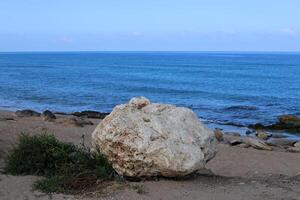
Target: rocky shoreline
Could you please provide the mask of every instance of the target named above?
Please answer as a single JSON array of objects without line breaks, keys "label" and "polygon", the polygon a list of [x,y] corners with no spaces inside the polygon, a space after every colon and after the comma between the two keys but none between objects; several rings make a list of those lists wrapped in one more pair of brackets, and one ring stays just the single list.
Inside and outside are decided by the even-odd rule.
[{"label": "rocky shoreline", "polygon": [[[278,117],[278,121],[273,124],[268,125],[264,125],[259,123],[250,125],[243,128],[247,128],[245,132],[232,131],[228,131],[217,128],[214,129],[215,135],[220,142],[229,144],[233,146],[236,145],[246,148],[250,146],[254,148],[267,150],[276,149],[288,151],[293,152],[300,152],[299,142],[300,140],[300,118],[296,116],[292,115],[282,115]],[[69,125],[73,125],[79,127],[83,127],[87,125],[93,125],[92,119],[99,119],[101,120],[111,113],[88,110],[75,112],[71,113],[57,112],[52,112],[46,109],[44,112],[40,113],[36,111],[28,109],[23,110],[19,110],[14,113],[14,116],[21,118],[32,117],[41,117],[45,121],[52,122]],[[15,117],[1,117],[0,121],[13,121]],[[241,126],[230,123],[222,125],[227,125],[234,126],[239,128],[243,126]],[[286,133],[295,135],[295,138],[289,138]]]},{"label": "rocky shoreline", "polygon": [[[226,132],[225,130],[215,129],[215,136],[218,140],[218,152],[215,158],[208,162],[206,167],[210,172],[210,176],[206,172],[202,172],[195,177],[183,180],[166,180],[139,182],[140,189],[131,189],[136,187],[126,186],[126,188],[109,194],[101,199],[159,199],[163,193],[166,199],[194,199],[201,196],[206,197],[206,199],[240,199],[245,197],[248,199],[275,199],[279,197],[285,198],[288,191],[288,197],[295,198],[299,195],[300,154],[289,148],[298,148],[299,142],[271,133],[266,130],[253,130],[246,135],[234,132]],[[92,133],[101,120],[100,117],[103,113],[96,113],[99,118],[95,118],[86,112],[77,116],[72,114],[47,111],[41,113],[28,111],[18,112],[0,111],[0,170],[4,165],[3,159],[8,151],[10,151],[15,144],[19,135],[24,132],[33,135],[45,132],[54,134],[59,140],[72,143],[78,145],[83,145],[90,147]],[[30,185],[39,177],[15,176],[4,175],[0,173],[0,197],[7,199],[49,199],[47,195],[39,192],[32,192]],[[73,199],[94,199],[93,197],[71,196],[66,197]],[[52,198],[58,200],[63,199],[67,196],[54,194]],[[146,194],[135,192],[144,190]],[[271,140],[278,144],[270,144]],[[288,182],[285,180],[294,180]],[[18,187],[15,186],[17,182]]]}]

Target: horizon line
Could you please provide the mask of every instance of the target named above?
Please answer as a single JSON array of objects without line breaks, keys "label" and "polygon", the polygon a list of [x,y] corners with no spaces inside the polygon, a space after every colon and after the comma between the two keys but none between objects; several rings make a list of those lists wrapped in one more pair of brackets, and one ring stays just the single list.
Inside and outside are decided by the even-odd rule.
[{"label": "horizon line", "polygon": [[291,50],[263,50],[206,50],[208,51],[202,50],[197,51],[191,50],[193,51],[185,50],[132,50],[82,50],[72,50],[68,51],[62,50],[32,50],[34,51],[28,50],[24,50],[26,51],[0,51],[0,53],[157,53],[207,53],[300,53],[300,50],[295,50],[297,51]]}]

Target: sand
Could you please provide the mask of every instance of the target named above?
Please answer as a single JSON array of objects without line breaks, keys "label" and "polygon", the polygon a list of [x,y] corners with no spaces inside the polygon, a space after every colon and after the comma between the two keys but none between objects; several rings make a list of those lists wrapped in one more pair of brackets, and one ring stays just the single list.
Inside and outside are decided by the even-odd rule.
[{"label": "sand", "polygon": [[[0,173],[0,199],[14,200],[21,199],[52,199],[56,200],[65,199],[122,199],[126,200],[137,199],[200,199],[210,199],[214,200],[229,199],[254,199],[258,200],[263,199],[282,199],[293,200],[300,199],[300,153],[294,153],[274,151],[266,151],[249,148],[233,147],[223,144],[218,144],[219,151],[216,157],[208,163],[207,168],[214,174],[195,175],[181,180],[165,179],[161,178],[155,181],[129,182],[119,189],[113,188],[96,195],[86,194],[76,196],[59,194],[48,195],[43,193],[31,190],[31,184],[42,177],[28,176],[13,176]],[[3,171],[5,155],[16,145],[18,136],[23,132],[31,134],[37,134],[43,132],[53,133],[59,140],[79,144],[83,142],[82,135],[85,135],[85,145],[89,146],[92,131],[101,120],[95,119],[90,119],[94,124],[83,127],[79,127],[69,124],[62,124],[55,122],[46,122],[37,117],[19,118],[15,116],[12,112],[4,111],[0,111],[0,171]],[[58,118],[62,118],[69,117],[62,115]]]}]

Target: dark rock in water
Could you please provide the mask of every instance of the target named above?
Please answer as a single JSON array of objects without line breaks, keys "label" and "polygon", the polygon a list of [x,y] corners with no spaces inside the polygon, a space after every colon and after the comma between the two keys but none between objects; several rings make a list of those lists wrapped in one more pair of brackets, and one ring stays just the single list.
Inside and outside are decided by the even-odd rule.
[{"label": "dark rock in water", "polygon": [[300,118],[296,116],[292,115],[282,115],[278,117],[279,123],[279,124],[287,126],[285,127],[287,128],[300,128]]},{"label": "dark rock in water", "polygon": [[27,109],[25,110],[19,110],[15,112],[16,116],[21,117],[40,117],[41,115],[42,114],[35,111]]},{"label": "dark rock in water", "polygon": [[287,138],[288,136],[282,133],[272,133],[272,138]]},{"label": "dark rock in water", "polygon": [[57,118],[56,117],[51,111],[47,110],[43,112],[42,115],[43,119],[46,121],[53,121]]},{"label": "dark rock in water", "polygon": [[240,106],[232,106],[225,108],[226,111],[230,111],[243,110],[258,110],[258,107],[252,106],[238,105]]},{"label": "dark rock in water", "polygon": [[241,136],[240,133],[234,132],[225,132],[225,134],[239,137]]},{"label": "dark rock in water", "polygon": [[95,111],[91,111],[88,110],[86,111],[71,113],[75,116],[80,117],[94,118],[97,119],[103,119],[108,115],[110,114],[108,113],[103,113]]},{"label": "dark rock in water", "polygon": [[215,136],[218,141],[223,141],[223,134],[221,130],[222,129],[216,128],[214,131]]},{"label": "dark rock in water", "polygon": [[244,127],[244,125],[238,123],[230,122],[217,122],[217,124],[231,126],[240,127]]},{"label": "dark rock in water", "polygon": [[274,124],[268,125],[265,126],[265,125],[259,123],[251,125],[249,125],[249,128],[256,129],[256,130],[260,129],[273,130],[284,130],[289,132],[300,133],[300,118],[296,116],[292,115],[282,115],[278,117],[278,122]]},{"label": "dark rock in water", "polygon": [[264,125],[260,123],[255,123],[257,124],[252,124],[247,127],[253,129],[257,130],[261,129],[265,129],[265,126]]},{"label": "dark rock in water", "polygon": [[247,135],[254,134],[255,132],[256,131],[248,130],[244,133]]},{"label": "dark rock in water", "polygon": [[64,112],[63,112],[54,112],[54,114],[61,115],[72,115]]}]

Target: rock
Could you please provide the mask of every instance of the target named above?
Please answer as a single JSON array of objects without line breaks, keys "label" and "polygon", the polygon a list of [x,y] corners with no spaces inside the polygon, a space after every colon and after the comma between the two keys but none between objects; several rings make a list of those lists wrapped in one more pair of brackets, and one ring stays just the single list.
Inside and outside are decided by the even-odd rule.
[{"label": "rock", "polygon": [[286,125],[287,127],[296,128],[300,128],[300,118],[296,116],[292,115],[282,115],[278,117],[279,123]]},{"label": "rock", "polygon": [[299,147],[300,149],[300,142],[296,142],[294,145],[294,147]]},{"label": "rock", "polygon": [[240,139],[237,139],[229,141],[229,144],[232,146],[234,146],[242,144],[242,140]]},{"label": "rock", "polygon": [[249,148],[251,146],[249,144],[241,143],[242,144],[238,144],[237,146],[243,148]]},{"label": "rock", "polygon": [[78,117],[79,117],[95,118],[96,119],[103,119],[108,115],[110,114],[108,113],[101,113],[101,112],[86,110],[88,111],[76,112],[71,114]]},{"label": "rock", "polygon": [[269,151],[273,150],[273,148],[265,143],[264,141],[257,139],[249,137],[245,137],[242,139],[243,143],[247,144],[256,149],[265,150],[269,150]]},{"label": "rock", "polygon": [[19,117],[40,117],[41,115],[42,114],[35,111],[31,110],[26,109],[28,110],[19,110],[15,112],[16,116]]},{"label": "rock", "polygon": [[290,147],[286,149],[288,150],[286,151],[296,153],[300,153],[300,147]]},{"label": "rock", "polygon": [[215,136],[218,141],[223,141],[223,134],[221,130],[222,129],[216,128],[214,131]]},{"label": "rock", "polygon": [[238,144],[242,143],[241,137],[239,136],[230,135],[226,134],[223,134],[223,137],[224,143],[234,146],[234,145],[238,145]]},{"label": "rock", "polygon": [[55,120],[59,123],[70,125],[73,125],[79,127],[84,127],[86,125],[92,125],[94,124],[90,121],[89,120],[77,117],[73,117],[71,118],[60,118],[57,120]]},{"label": "rock", "polygon": [[248,130],[244,133],[247,135],[253,134],[255,132],[251,130]]},{"label": "rock", "polygon": [[258,139],[266,140],[272,136],[273,135],[260,130],[259,129],[256,133],[256,137],[260,138]]},{"label": "rock", "polygon": [[291,140],[286,138],[272,138],[266,143],[273,146],[279,146],[283,147],[288,146],[293,146],[296,142],[295,140]]},{"label": "rock", "polygon": [[92,144],[94,151],[99,151],[107,157],[118,174],[130,177],[145,177],[158,176],[173,177],[184,176],[192,173],[204,168],[206,163],[215,156],[217,143],[213,132],[208,129],[200,122],[195,114],[190,109],[181,107],[176,107],[172,105],[152,103],[147,99],[143,97],[130,99],[130,103],[116,106],[110,114],[104,119],[100,123],[92,134]]},{"label": "rock", "polygon": [[56,117],[51,111],[47,110],[43,112],[42,115],[44,121],[50,121],[50,122],[55,120],[56,118]]},{"label": "rock", "polygon": [[225,134],[239,137],[241,136],[240,133],[234,132],[225,132]]},{"label": "rock", "polygon": [[257,124],[252,124],[247,127],[253,129],[257,130],[261,129],[265,129],[265,126],[264,125],[260,123],[255,123]]},{"label": "rock", "polygon": [[256,130],[260,129],[271,130],[284,130],[290,132],[300,133],[300,118],[296,116],[292,115],[282,115],[278,117],[278,122],[277,122],[274,124],[266,125],[266,126],[259,123],[251,125],[249,125],[249,128],[256,129]]},{"label": "rock", "polygon": [[272,133],[272,138],[287,138],[288,136],[282,133]]}]

